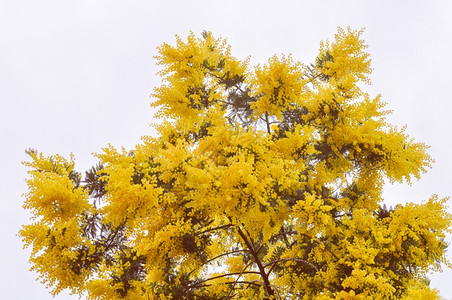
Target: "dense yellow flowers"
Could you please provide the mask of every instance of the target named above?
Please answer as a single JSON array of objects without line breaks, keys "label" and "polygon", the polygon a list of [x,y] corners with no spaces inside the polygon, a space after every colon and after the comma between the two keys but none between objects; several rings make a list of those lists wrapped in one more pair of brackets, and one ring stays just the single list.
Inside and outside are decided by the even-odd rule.
[{"label": "dense yellow flowers", "polygon": [[254,87],[252,95],[259,99],[251,105],[256,118],[265,114],[277,117],[281,122],[282,118],[282,111],[287,109],[294,108],[296,104],[299,104],[304,95],[303,94],[307,80],[303,78],[303,69],[301,63],[295,63],[290,56],[280,58],[273,56],[269,61],[268,65],[256,67],[254,74],[250,76],[249,85]]},{"label": "dense yellow flowers", "polygon": [[291,56],[272,56],[267,63],[253,68],[233,57],[226,41],[206,32],[199,39],[191,33],[185,41],[177,36],[175,46],[163,43],[157,57],[164,83],[155,89],[153,106],[160,108],[157,116],[163,118],[156,137],[145,136],[131,152],[109,146],[97,155],[100,164],[87,172],[84,180],[74,169],[74,163],[59,156],[46,157],[32,150],[25,207],[33,213],[33,223],[24,226],[20,233],[26,246],[32,247],[30,261],[44,283],[51,287],[54,295],[65,288],[93,299],[439,299],[438,292],[429,288],[425,275],[445,262],[445,234],[449,232],[452,218],[446,211],[446,200],[434,196],[422,204],[408,204],[386,209],[381,195],[384,180],[407,182],[423,174],[433,161],[426,152],[427,146],[411,139],[404,131],[387,123],[385,105],[379,96],[372,97],[361,89],[370,83],[370,58],[360,31],[338,29],[334,41],[321,43],[319,55],[313,64],[305,65],[294,61]]}]

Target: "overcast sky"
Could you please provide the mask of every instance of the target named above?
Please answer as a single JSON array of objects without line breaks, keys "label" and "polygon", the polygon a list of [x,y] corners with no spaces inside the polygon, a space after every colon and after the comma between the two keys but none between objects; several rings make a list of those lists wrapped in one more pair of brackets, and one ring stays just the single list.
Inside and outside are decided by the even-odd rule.
[{"label": "overcast sky", "polygon": [[[388,185],[385,189],[386,204],[412,202],[419,203],[437,192],[442,198],[452,194],[451,121],[452,107],[452,1],[275,1],[215,1],[61,0],[0,0],[0,167],[0,228],[2,237],[0,279],[1,298],[11,300],[20,299],[52,299],[44,286],[35,281],[36,275],[29,271],[28,256],[16,234],[22,224],[28,223],[28,215],[21,207],[25,187],[26,170],[20,162],[27,159],[24,150],[32,146],[48,155],[58,153],[67,156],[72,152],[75,156],[78,170],[83,172],[96,162],[92,155],[108,144],[129,149],[139,142],[140,136],[154,133],[149,125],[153,121],[153,112],[149,106],[152,89],[160,83],[155,64],[156,47],[164,42],[174,43],[174,35],[186,36],[190,30],[199,35],[204,30],[210,30],[217,36],[227,38],[235,56],[242,59],[250,55],[252,63],[265,63],[272,54],[292,53],[294,58],[305,63],[314,62],[321,39],[331,39],[338,27],[366,28],[363,36],[369,45],[374,71],[371,77],[373,85],[367,88],[372,95],[380,94],[394,112],[389,120],[400,126],[407,125],[409,135],[432,146],[429,153],[437,160],[432,169],[419,181],[411,185]],[[443,296],[452,299],[452,270],[432,276],[432,286],[438,288]],[[63,292],[55,299],[78,299]]]}]

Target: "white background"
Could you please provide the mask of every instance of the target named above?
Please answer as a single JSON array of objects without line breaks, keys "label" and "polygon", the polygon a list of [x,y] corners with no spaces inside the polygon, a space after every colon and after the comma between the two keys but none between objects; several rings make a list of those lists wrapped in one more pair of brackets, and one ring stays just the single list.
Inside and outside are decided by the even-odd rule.
[{"label": "white background", "polygon": [[[451,143],[452,85],[452,1],[245,1],[217,1],[59,0],[0,0],[0,226],[2,241],[0,248],[0,287],[2,299],[52,299],[44,286],[35,281],[36,275],[29,271],[28,250],[22,250],[21,241],[16,235],[22,224],[28,223],[28,214],[21,208],[25,187],[26,170],[20,163],[28,158],[23,151],[31,146],[48,155],[58,153],[66,156],[74,152],[78,170],[83,172],[97,162],[91,155],[109,144],[130,149],[139,142],[140,136],[155,133],[149,124],[154,121],[149,96],[160,81],[155,63],[156,47],[164,42],[174,44],[174,35],[186,36],[191,30],[199,36],[203,30],[210,30],[217,36],[227,38],[236,57],[243,59],[250,55],[252,63],[265,63],[272,54],[292,53],[294,58],[305,63],[314,62],[321,39],[332,39],[338,27],[366,28],[363,36],[369,46],[374,71],[371,77],[373,84],[367,90],[373,95],[381,93],[389,108],[395,110],[389,120],[399,126],[408,125],[408,133],[417,140],[431,145],[430,152],[437,162],[423,178],[412,185],[386,185],[385,194],[387,204],[411,202],[419,203],[436,193],[443,197],[451,195],[452,175]],[[443,273],[433,275],[431,285],[439,289],[443,297],[452,298],[452,271],[446,269]],[[63,292],[55,299],[78,299]]]}]

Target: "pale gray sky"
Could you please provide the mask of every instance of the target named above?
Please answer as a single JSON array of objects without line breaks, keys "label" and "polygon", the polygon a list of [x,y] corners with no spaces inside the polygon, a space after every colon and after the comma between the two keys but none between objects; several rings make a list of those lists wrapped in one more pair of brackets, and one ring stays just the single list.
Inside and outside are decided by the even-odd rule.
[{"label": "pale gray sky", "polygon": [[[110,143],[130,149],[139,141],[140,136],[154,133],[149,126],[153,119],[149,95],[160,82],[155,64],[156,47],[164,42],[173,43],[175,34],[185,37],[190,30],[199,35],[205,29],[228,39],[234,55],[242,59],[250,55],[253,63],[265,62],[273,54],[292,53],[295,59],[308,63],[314,61],[321,39],[332,38],[338,26],[357,28],[367,27],[363,38],[368,42],[373,63],[372,86],[367,89],[373,95],[380,93],[394,112],[390,119],[395,124],[408,126],[408,133],[417,140],[431,145],[430,154],[437,160],[432,170],[412,186],[388,185],[385,190],[386,203],[422,202],[435,192],[442,197],[452,195],[451,121],[452,105],[452,1],[291,1],[287,0],[271,1],[211,1],[67,0],[0,0],[0,139],[1,143],[0,168],[0,228],[2,237],[0,283],[1,299],[52,299],[43,286],[36,282],[34,273],[29,272],[28,256],[16,234],[21,225],[28,222],[28,215],[20,208],[25,187],[26,170],[20,163],[27,158],[23,150],[31,146],[49,154],[59,153],[66,156],[72,152],[76,156],[78,169],[82,172],[96,162],[91,154]],[[437,287],[443,296],[452,299],[452,270],[432,276],[432,286]],[[55,299],[78,299],[63,293]]]}]

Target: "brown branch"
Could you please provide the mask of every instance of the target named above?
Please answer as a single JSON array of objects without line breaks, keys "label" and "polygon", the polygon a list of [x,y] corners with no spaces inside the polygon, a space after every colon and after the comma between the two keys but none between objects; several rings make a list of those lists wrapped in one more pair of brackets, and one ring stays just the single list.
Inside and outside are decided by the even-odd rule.
[{"label": "brown branch", "polygon": [[[213,280],[224,277],[237,275],[246,274],[256,274],[260,275],[260,272],[254,271],[246,271],[244,272],[235,272],[219,275],[212,277],[206,279],[200,282],[201,283],[205,283],[205,282]],[[231,284],[233,283],[232,281]]]},{"label": "brown branch", "polygon": [[262,282],[258,280],[255,280],[251,281],[243,281],[229,282],[225,283],[228,284],[249,284],[249,285],[253,284],[259,286],[263,286]]},{"label": "brown branch", "polygon": [[271,132],[269,120],[269,115],[267,111],[265,114],[265,121],[267,125],[267,133],[270,134]]},{"label": "brown branch", "polygon": [[[241,237],[250,251],[251,255],[252,255],[257,266],[259,270],[258,274],[260,274],[263,280],[263,285],[265,289],[267,296],[274,296],[274,292],[272,288],[271,287],[269,280],[264,267],[258,256],[258,251],[255,251],[254,246],[250,241],[243,231],[239,228],[238,227],[238,232]],[[258,249],[260,250],[262,246]]]},{"label": "brown branch", "polygon": [[227,225],[223,225],[216,227],[207,229],[201,232],[195,234],[196,236],[213,231],[222,229],[227,228],[232,226],[232,224],[225,224]]}]

